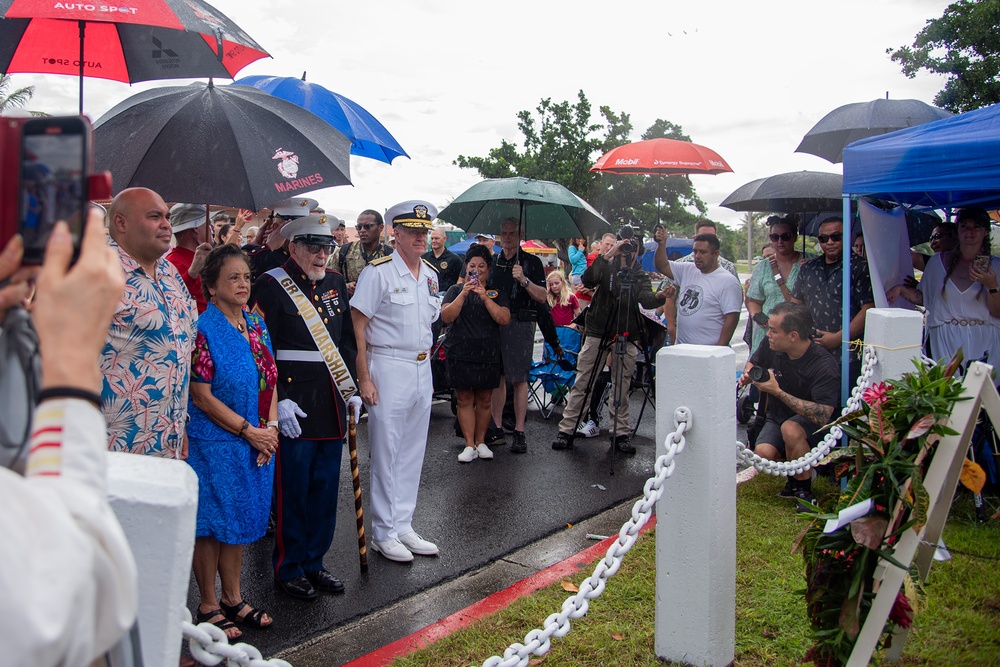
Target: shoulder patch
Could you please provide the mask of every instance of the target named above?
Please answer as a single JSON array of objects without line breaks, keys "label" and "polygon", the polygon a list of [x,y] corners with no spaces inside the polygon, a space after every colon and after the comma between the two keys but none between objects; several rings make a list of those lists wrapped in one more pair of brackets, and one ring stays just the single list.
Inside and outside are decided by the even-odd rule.
[{"label": "shoulder patch", "polygon": [[389,256],[384,256],[373,260],[368,264],[371,266],[378,266],[387,262],[390,262],[392,259],[391,255]]},{"label": "shoulder patch", "polygon": [[487,290],[486,293],[487,297],[491,299],[496,299],[498,296],[498,291],[496,290]]},{"label": "shoulder patch", "polygon": [[[439,271],[437,267],[426,259],[421,258],[421,261],[426,265],[435,271],[435,273],[439,273]],[[446,267],[441,267],[444,268]]]}]

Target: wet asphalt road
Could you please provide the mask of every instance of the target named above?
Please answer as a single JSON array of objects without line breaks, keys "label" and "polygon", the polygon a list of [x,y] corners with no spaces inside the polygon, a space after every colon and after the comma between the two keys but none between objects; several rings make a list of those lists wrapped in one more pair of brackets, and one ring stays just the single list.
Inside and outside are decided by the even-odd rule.
[{"label": "wet asphalt road", "polygon": [[[639,453],[631,457],[618,456],[614,475],[610,474],[610,447],[608,438],[578,439],[572,451],[555,451],[549,446],[557,431],[558,411],[547,421],[531,405],[526,426],[528,454],[511,455],[509,445],[494,447],[495,459],[462,464],[456,460],[465,442],[454,435],[453,417],[448,402],[434,404],[414,526],[421,535],[436,542],[442,551],[438,558],[417,557],[413,564],[396,564],[369,550],[367,573],[360,573],[353,496],[346,445],[344,450],[337,529],[332,547],[324,560],[327,569],[346,583],[345,595],[322,595],[314,602],[290,599],[275,587],[269,561],[274,539],[270,535],[245,548],[242,583],[244,599],[265,610],[276,620],[269,630],[244,629],[244,640],[260,649],[265,657],[290,649],[342,625],[357,621],[428,589],[495,562],[510,553],[608,509],[640,497],[645,480],[653,474],[655,420],[652,406],[647,407],[634,442]],[[367,425],[364,416],[357,432],[365,511],[368,507]],[[636,390],[631,399],[633,422],[642,403],[642,393]],[[192,578],[188,608],[197,609],[197,589]],[[367,652],[360,645],[358,654],[342,656],[345,660]]]}]

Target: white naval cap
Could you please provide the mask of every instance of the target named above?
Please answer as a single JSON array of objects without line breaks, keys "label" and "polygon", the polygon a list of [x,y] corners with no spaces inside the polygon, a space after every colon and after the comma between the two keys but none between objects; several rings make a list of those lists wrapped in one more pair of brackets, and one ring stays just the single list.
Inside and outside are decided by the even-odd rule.
[{"label": "white naval cap", "polygon": [[385,221],[395,226],[400,225],[412,228],[429,229],[433,228],[433,220],[438,217],[438,210],[434,205],[422,200],[408,200],[395,205],[388,209],[384,217]]},{"label": "white naval cap", "polygon": [[273,213],[285,217],[298,217],[307,215],[318,207],[318,201],[312,198],[300,197],[294,197],[275,203],[271,208]]},{"label": "white naval cap", "polygon": [[327,243],[331,242],[333,237],[330,224],[331,217],[324,214],[309,214],[297,218],[284,225],[281,230],[282,236],[289,240],[301,240],[308,239],[308,242]]}]

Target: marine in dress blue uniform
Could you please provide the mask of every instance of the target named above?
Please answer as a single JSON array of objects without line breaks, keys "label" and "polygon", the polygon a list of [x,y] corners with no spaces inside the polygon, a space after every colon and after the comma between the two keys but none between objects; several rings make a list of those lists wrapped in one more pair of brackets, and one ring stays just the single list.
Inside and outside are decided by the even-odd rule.
[{"label": "marine in dress blue uniform", "polygon": [[372,549],[389,559],[400,562],[412,561],[413,554],[431,556],[438,554],[438,546],[416,534],[412,524],[426,444],[433,388],[429,351],[432,345],[432,324],[440,314],[440,302],[437,273],[421,256],[426,250],[428,233],[438,212],[433,205],[422,201],[407,201],[390,208],[384,219],[392,222],[397,240],[395,252],[390,256],[375,260],[361,271],[351,303],[358,346],[358,385],[361,396],[368,408],[369,437],[371,450],[371,481]]},{"label": "marine in dress blue uniform", "polygon": [[[278,372],[280,442],[276,458],[275,503],[276,526],[273,565],[277,582],[288,595],[313,600],[319,591],[338,593],[344,590],[343,584],[324,569],[323,558],[332,543],[335,527],[343,441],[346,433],[346,405],[294,301],[272,273],[263,274],[253,285],[249,305],[253,311],[263,316],[272,340]],[[281,233],[289,240],[289,258],[281,267],[318,312],[329,335],[343,357],[353,378],[357,352],[345,280],[340,274],[324,268],[334,241],[326,215],[307,215],[286,224]]]},{"label": "marine in dress blue uniform", "polygon": [[[275,249],[271,249],[267,244],[267,238],[258,234],[260,243],[242,246],[250,259],[251,274],[254,281],[269,270],[283,265],[289,259],[289,253],[287,249],[287,242]],[[279,229],[289,221],[309,214],[319,207],[316,199],[301,197],[295,197],[277,203],[272,206],[272,213],[276,218],[273,224]]]}]

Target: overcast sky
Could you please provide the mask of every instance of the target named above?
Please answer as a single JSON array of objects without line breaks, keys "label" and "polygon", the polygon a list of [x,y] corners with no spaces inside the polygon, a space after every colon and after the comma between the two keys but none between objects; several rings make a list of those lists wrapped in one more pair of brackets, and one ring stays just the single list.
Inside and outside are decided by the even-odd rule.
[{"label": "overcast sky", "polygon": [[[582,88],[596,110],[601,104],[631,115],[635,139],[659,117],[680,125],[693,141],[718,151],[735,173],[691,178],[711,217],[735,226],[740,214],[717,206],[731,191],[753,179],[792,170],[840,171],[840,166],[810,155],[793,153],[803,135],[826,113],[843,104],[885,97],[918,99],[930,103],[944,79],[924,74],[908,80],[885,51],[909,43],[928,19],[941,16],[947,0],[842,0],[834,4],[796,0],[607,1],[480,2],[465,0],[388,0],[352,3],[326,0],[212,0],[212,5],[229,16],[274,57],[251,64],[237,75],[302,76],[357,101],[381,120],[412,158],[397,158],[392,165],[352,156],[352,186],[326,189],[313,194],[327,210],[352,223],[363,208],[383,209],[408,198],[426,199],[441,207],[480,179],[476,172],[452,165],[457,155],[484,156],[504,139],[520,144],[516,115],[521,109],[534,109],[542,98],[574,101]],[[37,85],[32,108],[56,114],[77,112],[77,83],[74,77],[22,74],[13,76],[15,86]],[[85,85],[85,112],[95,120],[120,100],[149,87],[183,84],[187,81],[165,81],[134,85],[87,78]]]}]

